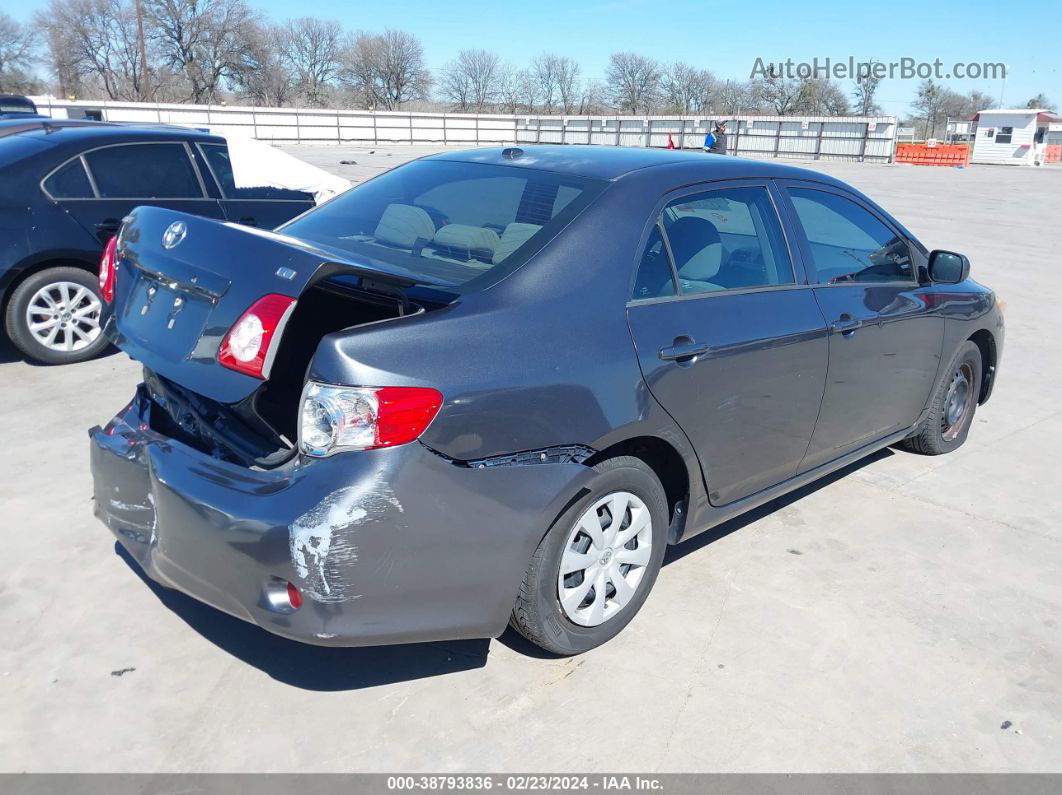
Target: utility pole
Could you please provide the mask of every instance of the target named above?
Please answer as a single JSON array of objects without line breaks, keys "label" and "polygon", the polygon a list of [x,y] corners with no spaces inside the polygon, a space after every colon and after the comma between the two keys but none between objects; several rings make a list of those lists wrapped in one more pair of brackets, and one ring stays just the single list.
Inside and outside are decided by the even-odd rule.
[{"label": "utility pole", "polygon": [[147,58],[143,15],[142,0],[135,0],[135,7],[137,26],[138,42],[141,61],[140,92],[140,99],[145,102],[148,98],[148,82],[150,78],[150,72]]}]

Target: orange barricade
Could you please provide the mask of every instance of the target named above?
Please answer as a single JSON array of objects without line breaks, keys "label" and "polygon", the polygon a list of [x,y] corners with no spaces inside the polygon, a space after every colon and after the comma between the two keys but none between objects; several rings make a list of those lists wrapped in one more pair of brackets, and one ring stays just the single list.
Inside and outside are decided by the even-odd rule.
[{"label": "orange barricade", "polygon": [[1054,144],[1049,144],[1046,148],[1046,153],[1045,162],[1050,163],[1057,163],[1062,162],[1062,145]]},{"label": "orange barricade", "polygon": [[965,166],[969,164],[969,160],[971,148],[963,145],[939,145],[932,147],[922,144],[899,143],[896,149],[896,162],[909,163],[920,165],[947,166]]}]

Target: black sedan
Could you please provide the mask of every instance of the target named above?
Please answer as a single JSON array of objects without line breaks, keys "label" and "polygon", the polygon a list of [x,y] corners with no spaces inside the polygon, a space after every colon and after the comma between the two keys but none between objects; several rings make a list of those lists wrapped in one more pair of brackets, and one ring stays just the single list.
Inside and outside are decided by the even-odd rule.
[{"label": "black sedan", "polygon": [[1003,317],[992,291],[969,278],[969,261],[954,252],[928,250],[894,218],[857,190],[822,174],[776,164],[667,151],[547,146],[448,153],[425,158],[383,174],[268,234],[163,210],[140,207],[123,227],[105,266],[107,335],[145,367],[145,379],[127,408],[90,436],[96,512],[152,578],[273,632],[310,643],[349,645],[495,636],[510,623],[540,646],[562,655],[585,651],[613,637],[638,613],[660,570],[665,549],[895,442],[924,454],[948,453],[964,443],[977,407],[990,397],[1003,345]]},{"label": "black sedan", "polygon": [[108,343],[100,334],[100,308],[97,273],[103,247],[116,233],[122,219],[138,205],[146,204],[217,219],[272,228],[313,206],[311,194],[274,188],[236,188],[225,139],[189,129],[173,127],[140,127],[81,121],[32,119],[0,121],[0,306],[7,335],[25,356],[43,363],[56,364],[80,361],[96,356]]}]

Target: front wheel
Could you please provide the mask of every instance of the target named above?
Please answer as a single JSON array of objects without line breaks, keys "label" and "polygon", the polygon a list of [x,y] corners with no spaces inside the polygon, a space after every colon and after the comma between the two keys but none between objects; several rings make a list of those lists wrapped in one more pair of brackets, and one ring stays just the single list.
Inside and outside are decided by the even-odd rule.
[{"label": "front wheel", "polygon": [[74,267],[64,266],[47,269],[31,275],[16,288],[8,304],[5,323],[7,334],[16,347],[28,358],[46,364],[64,364],[84,361],[95,357],[107,347],[107,340],[102,335],[100,322],[102,306],[98,293],[97,279],[87,271]]},{"label": "front wheel", "polygon": [[966,341],[956,354],[938,386],[931,403],[929,414],[914,434],[903,441],[901,445],[912,451],[926,455],[939,455],[953,451],[965,442],[975,414],[982,381],[982,362],[979,348],[972,341]]},{"label": "front wheel", "polygon": [[641,608],[659,573],[666,545],[668,518],[666,495],[658,479],[645,463],[634,457],[619,457],[603,461],[594,467],[598,474],[585,495],[575,503],[555,522],[541,542],[532,559],[514,607],[511,624],[533,643],[551,652],[563,655],[579,654],[602,644],[618,634]]}]

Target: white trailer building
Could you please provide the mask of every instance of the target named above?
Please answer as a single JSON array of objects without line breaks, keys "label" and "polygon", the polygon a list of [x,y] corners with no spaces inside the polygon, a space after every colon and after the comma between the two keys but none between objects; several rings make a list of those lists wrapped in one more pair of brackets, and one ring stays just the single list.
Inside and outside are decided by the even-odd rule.
[{"label": "white trailer building", "polygon": [[1048,160],[1049,147],[1062,143],[1062,117],[1044,109],[1001,109],[980,111],[973,119],[977,125],[971,162],[975,164],[1040,165]]}]

